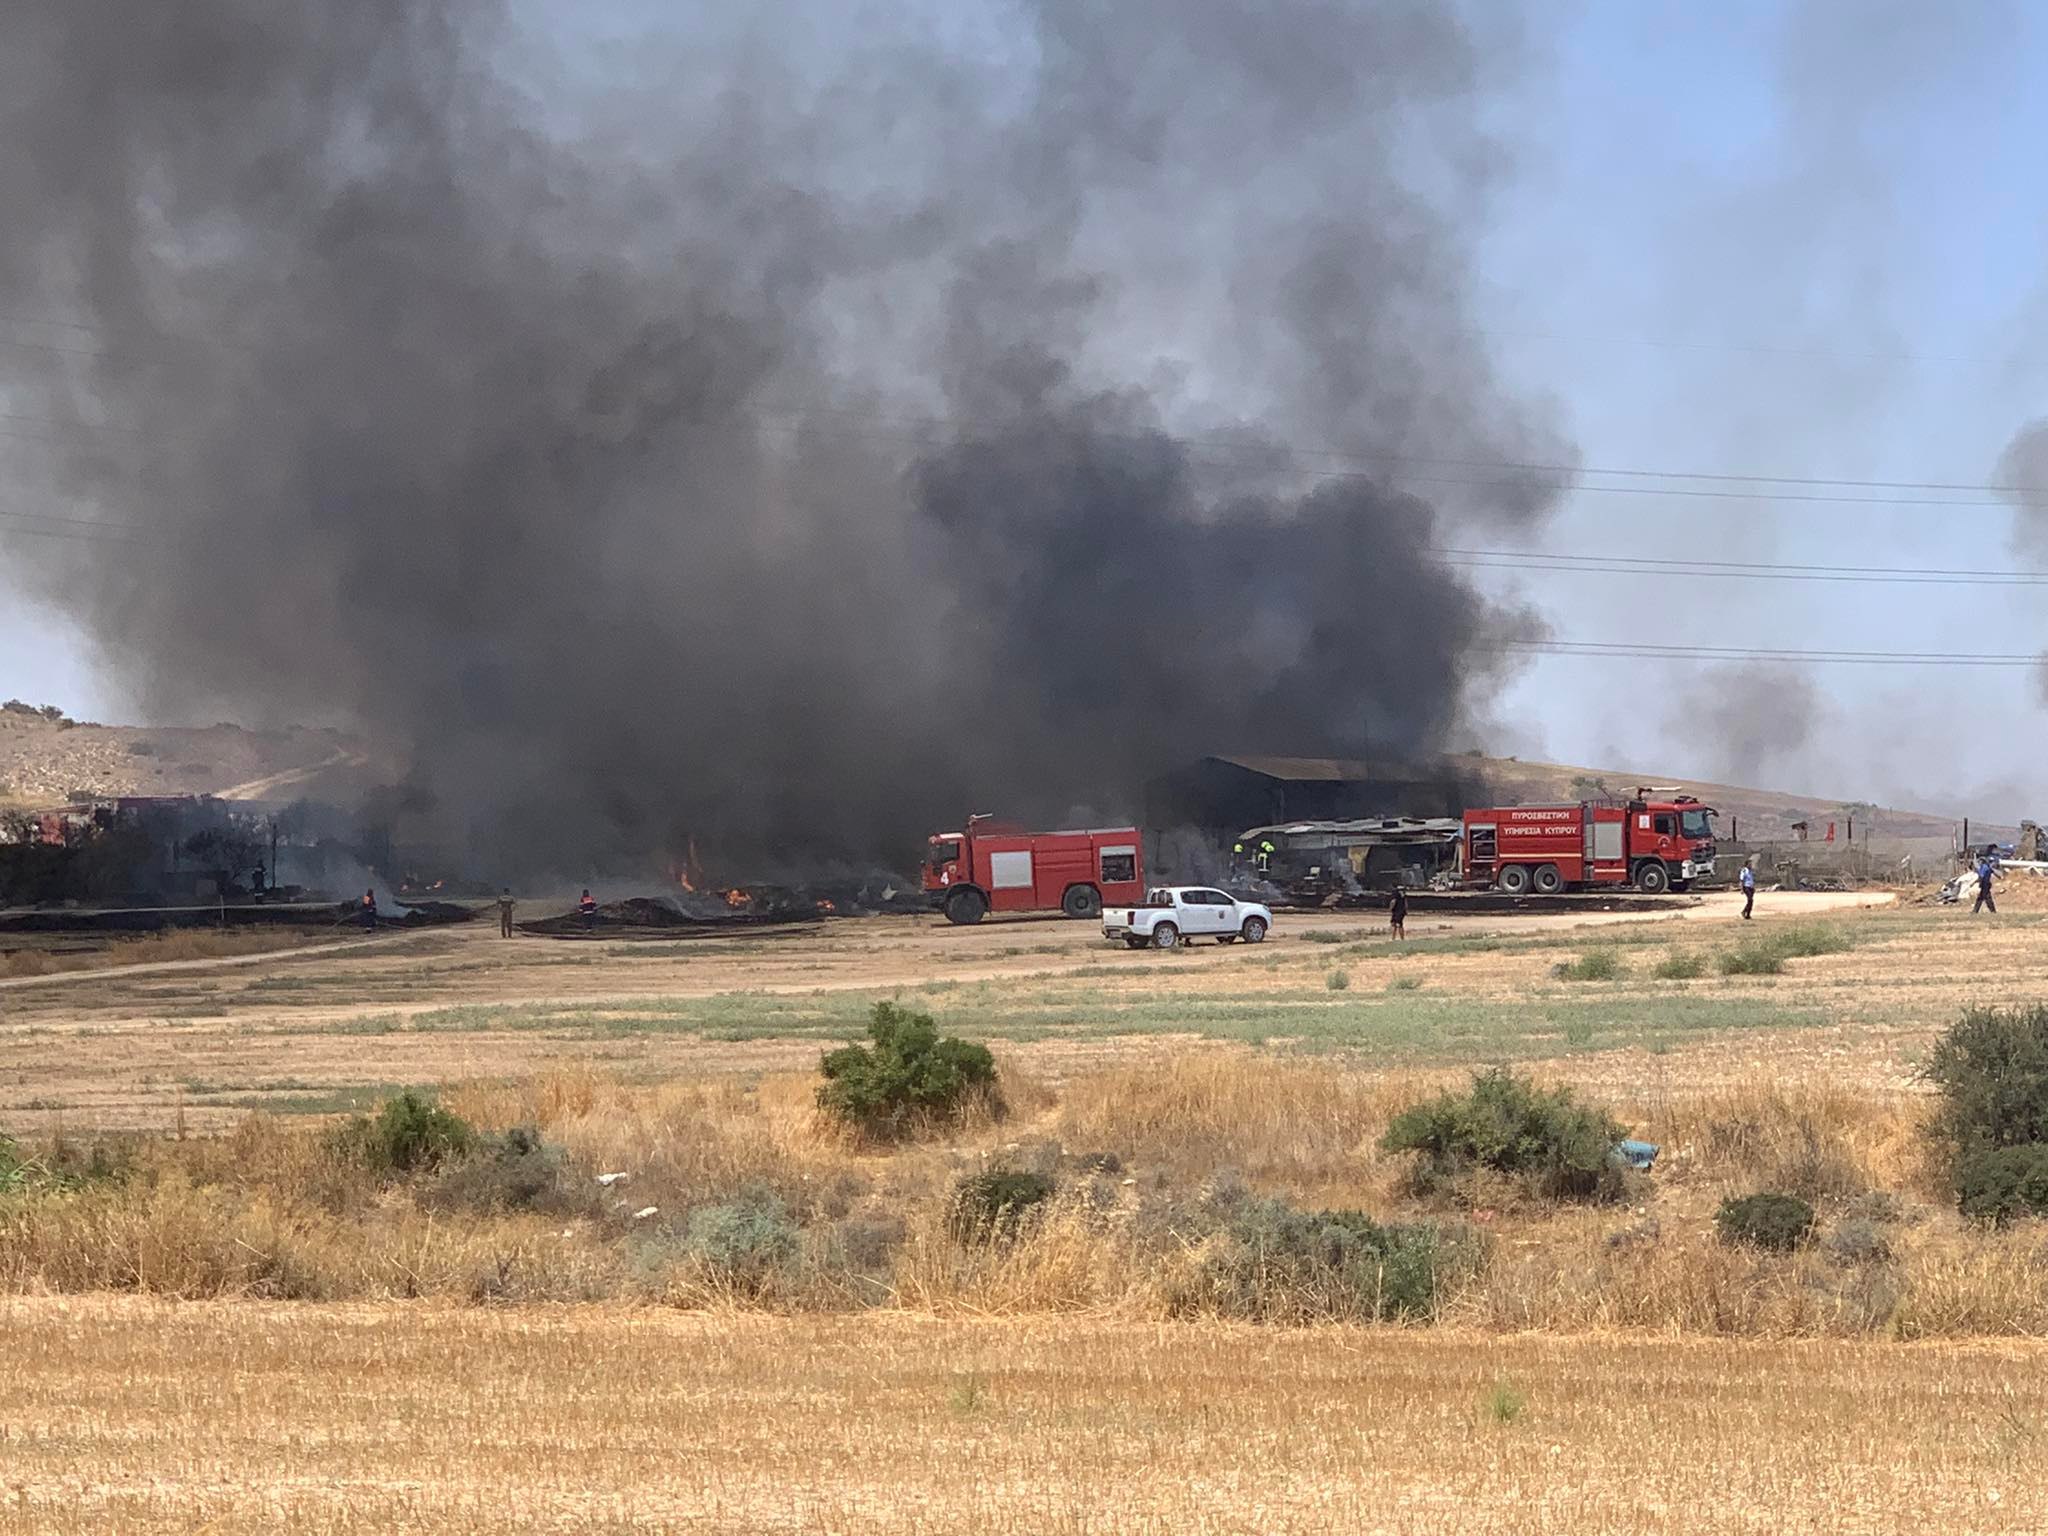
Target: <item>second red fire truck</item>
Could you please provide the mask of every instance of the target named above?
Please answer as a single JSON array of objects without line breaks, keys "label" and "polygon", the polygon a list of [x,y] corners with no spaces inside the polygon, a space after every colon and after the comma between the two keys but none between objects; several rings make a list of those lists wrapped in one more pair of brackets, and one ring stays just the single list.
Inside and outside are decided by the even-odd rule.
[{"label": "second red fire truck", "polygon": [[1714,874],[1713,810],[1690,796],[1645,788],[1621,805],[1578,804],[1467,809],[1463,814],[1464,883],[1514,894],[1552,894],[1573,888],[1631,886],[1648,894],[1680,889]]},{"label": "second red fire truck", "polygon": [[990,817],[971,817],[964,831],[931,836],[921,884],[936,907],[956,924],[975,924],[990,912],[1061,911],[1071,918],[1095,919],[1106,905],[1141,903],[1145,892],[1141,836],[1135,827],[1032,833],[997,824]]}]

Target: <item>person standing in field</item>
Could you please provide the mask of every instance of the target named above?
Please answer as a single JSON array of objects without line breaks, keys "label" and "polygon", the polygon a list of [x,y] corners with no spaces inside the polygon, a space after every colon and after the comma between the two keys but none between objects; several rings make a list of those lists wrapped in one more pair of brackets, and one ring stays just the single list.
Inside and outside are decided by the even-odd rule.
[{"label": "person standing in field", "polygon": [[1973,915],[1986,909],[1996,915],[1995,902],[1993,898],[1993,882],[1998,866],[1993,849],[1987,846],[1976,867],[1977,895],[1972,910]]},{"label": "person standing in field", "polygon": [[1741,869],[1739,879],[1744,898],[1744,903],[1741,915],[1743,919],[1748,920],[1752,918],[1756,882],[1753,856],[1745,860]]},{"label": "person standing in field", "polygon": [[513,916],[515,904],[510,888],[505,887],[498,901],[501,923],[501,936],[505,938],[513,938]]},{"label": "person standing in field", "polygon": [[1405,938],[1405,919],[1408,908],[1408,898],[1405,886],[1397,884],[1394,888],[1389,902],[1390,934],[1393,939],[1400,940]]}]

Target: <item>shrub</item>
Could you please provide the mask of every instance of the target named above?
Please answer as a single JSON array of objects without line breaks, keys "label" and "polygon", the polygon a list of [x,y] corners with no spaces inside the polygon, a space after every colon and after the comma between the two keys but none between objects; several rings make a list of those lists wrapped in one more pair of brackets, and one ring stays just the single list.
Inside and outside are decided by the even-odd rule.
[{"label": "shrub", "polygon": [[337,1151],[381,1174],[400,1176],[432,1170],[448,1158],[465,1153],[477,1142],[476,1134],[467,1122],[439,1105],[430,1094],[409,1088],[384,1102],[375,1117],[355,1117],[336,1132]]},{"label": "shrub", "polygon": [[51,1193],[72,1190],[99,1183],[118,1182],[133,1172],[134,1148],[129,1144],[116,1146],[98,1138],[82,1150],[59,1135],[41,1156],[24,1151],[13,1139],[0,1134],[0,1193]]},{"label": "shrub", "polygon": [[537,1129],[517,1125],[502,1135],[488,1138],[479,1144],[474,1155],[447,1169],[427,1199],[429,1204],[444,1208],[482,1211],[539,1210],[565,1214],[595,1204],[588,1198],[580,1199],[567,1187],[564,1175],[566,1156],[563,1149],[545,1143]]},{"label": "shrub", "polygon": [[1720,954],[1716,960],[1716,967],[1722,975],[1780,975],[1784,968],[1784,956],[1775,946],[1764,940],[1750,940]]},{"label": "shrub", "polygon": [[1418,991],[1423,987],[1422,979],[1414,976],[1399,976],[1389,980],[1385,990],[1389,992]]},{"label": "shrub", "polygon": [[1332,970],[1327,974],[1325,984],[1327,989],[1331,991],[1343,991],[1348,989],[1350,985],[1350,979],[1348,973],[1341,970]]},{"label": "shrub", "polygon": [[1878,1264],[1888,1262],[1892,1256],[1891,1245],[1878,1226],[1869,1220],[1849,1218],[1838,1221],[1826,1237],[1825,1246],[1830,1256],[1845,1264]]},{"label": "shrub", "polygon": [[1452,1287],[1478,1269],[1482,1253],[1473,1237],[1429,1223],[1383,1225],[1355,1210],[1298,1211],[1283,1200],[1242,1198],[1225,1203],[1223,1220],[1202,1249],[1193,1294],[1183,1299],[1208,1312],[1268,1322],[1421,1320],[1433,1317]]},{"label": "shrub", "polygon": [[1578,981],[1603,981],[1617,979],[1625,972],[1619,954],[1610,948],[1590,951],[1572,960],[1558,963],[1553,969],[1553,974],[1560,979]]},{"label": "shrub", "polygon": [[734,1280],[757,1285],[796,1259],[800,1234],[780,1199],[768,1192],[753,1192],[729,1203],[699,1207],[689,1214],[684,1233],[684,1251],[693,1258]]},{"label": "shrub", "polygon": [[1476,1075],[1467,1095],[1446,1093],[1396,1114],[1381,1141],[1384,1150],[1417,1152],[1423,1182],[1441,1182],[1480,1167],[1524,1178],[1537,1193],[1553,1199],[1610,1199],[1623,1193],[1623,1174],[1611,1155],[1625,1129],[1602,1109],[1575,1103],[1568,1088],[1542,1090],[1502,1068]]},{"label": "shrub", "polygon": [[995,1170],[968,1176],[957,1185],[950,1200],[949,1225],[955,1236],[963,1241],[1014,1236],[1025,1212],[1049,1199],[1056,1188],[1050,1178],[1027,1171]]},{"label": "shrub", "polygon": [[1659,961],[1653,971],[1653,976],[1660,980],[1689,980],[1698,978],[1705,972],[1705,958],[1698,953],[1681,951],[1672,951]]},{"label": "shrub", "polygon": [[1841,931],[1827,925],[1809,923],[1776,928],[1749,937],[1732,950],[1724,952],[1717,958],[1717,966],[1723,975],[1774,975],[1782,973],[1787,959],[1807,958],[1845,951],[1850,943]]},{"label": "shrub", "polygon": [[1815,1227],[1815,1214],[1811,1205],[1794,1195],[1765,1192],[1724,1200],[1714,1219],[1721,1241],[1779,1253],[1790,1252],[1805,1243]]},{"label": "shrub", "polygon": [[2048,1216],[2048,1144],[1980,1149],[1965,1156],[1955,1169],[1959,1208],[1965,1216],[2000,1224],[2025,1216]]},{"label": "shrub", "polygon": [[1981,1152],[2048,1142],[2048,1005],[2037,1004],[2015,1009],[1971,1009],[1936,1041],[1921,1075],[1939,1092],[1940,1106],[1928,1126],[1961,1193],[1960,1173],[1963,1165]]},{"label": "shrub", "polygon": [[873,1048],[853,1044],[825,1054],[820,1065],[825,1081],[817,1089],[817,1103],[829,1115],[868,1136],[893,1137],[909,1134],[932,1121],[956,1115],[978,1096],[1000,1106],[995,1097],[996,1068],[987,1048],[955,1038],[940,1038],[930,1017],[882,1000],[875,1005],[868,1025]]}]

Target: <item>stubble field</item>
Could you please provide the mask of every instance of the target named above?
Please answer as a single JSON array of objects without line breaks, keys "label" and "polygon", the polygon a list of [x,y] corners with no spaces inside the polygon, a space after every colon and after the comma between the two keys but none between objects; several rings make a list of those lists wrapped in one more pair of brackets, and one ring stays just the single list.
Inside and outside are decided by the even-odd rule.
[{"label": "stubble field", "polygon": [[[373,948],[50,978],[0,989],[0,1128],[30,1142],[149,1133],[143,1182],[0,1231],[4,1531],[539,1530],[1310,1531],[2036,1530],[2048,1523],[2048,1264],[2034,1235],[1972,1235],[1944,1208],[1923,1164],[1918,1060],[1964,1003],[2033,1001],[2039,918],[1781,896],[1745,928],[1723,899],[1659,920],[1419,919],[1398,951],[1363,917],[1290,918],[1267,946],[1134,956],[1059,922],[955,930],[905,919],[679,945],[501,941],[486,932],[409,934]],[[1402,1215],[1400,1171],[1374,1144],[1394,1106],[1501,1060],[1596,1099],[1666,1150],[1632,1207],[1594,1211],[1468,1210],[1493,1245],[1487,1271],[1411,1326],[1231,1320],[1138,1238],[1152,1208],[1237,1180],[1261,1196]],[[481,1127],[533,1124],[566,1152],[574,1182],[620,1167],[646,1224],[608,1203],[485,1218],[397,1195],[336,1195],[303,1155],[331,1116],[406,1084],[431,1084]],[[819,1049],[852,1036],[876,998],[897,998],[992,1046],[1011,1086],[1012,1116],[899,1152],[852,1148],[820,1131],[808,1101]],[[1002,1252],[962,1255],[945,1241],[938,1196],[964,1170],[1114,1154],[1094,1205]],[[651,1268],[642,1230],[758,1188],[803,1222],[803,1248],[772,1283],[738,1287],[685,1263]],[[1737,1256],[1712,1241],[1707,1218],[1723,1193],[1807,1179],[1833,1231],[1879,1212],[1884,1258]],[[1772,925],[1828,925],[1842,946],[1761,975],[1723,974],[1719,959]],[[860,1269],[833,1248],[886,1223],[884,1252]],[[1590,953],[1613,956],[1608,980],[1556,975]]]}]

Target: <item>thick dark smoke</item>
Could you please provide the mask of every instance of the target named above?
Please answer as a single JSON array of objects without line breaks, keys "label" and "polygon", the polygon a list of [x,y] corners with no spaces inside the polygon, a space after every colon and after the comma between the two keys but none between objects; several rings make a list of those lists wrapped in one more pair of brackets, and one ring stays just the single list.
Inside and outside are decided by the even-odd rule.
[{"label": "thick dark smoke", "polygon": [[1457,524],[1525,526],[1545,513],[1557,482],[1482,466],[1569,459],[1540,416],[1504,395],[1469,324],[1469,251],[1505,155],[1476,126],[1485,94],[1519,63],[1516,37],[1432,3],[996,0],[902,14],[791,0],[629,28],[636,11],[475,0],[191,0],[152,8],[15,0],[0,61],[0,408],[26,421],[11,508],[136,526],[9,542],[38,585],[80,618],[152,714],[350,722],[413,754],[409,804],[492,867],[621,868],[697,840],[732,860],[886,856],[967,809],[1131,811],[1146,773],[1211,750],[1428,753],[1502,667],[1498,644],[1533,621],[1491,607],[1429,555]]}]

